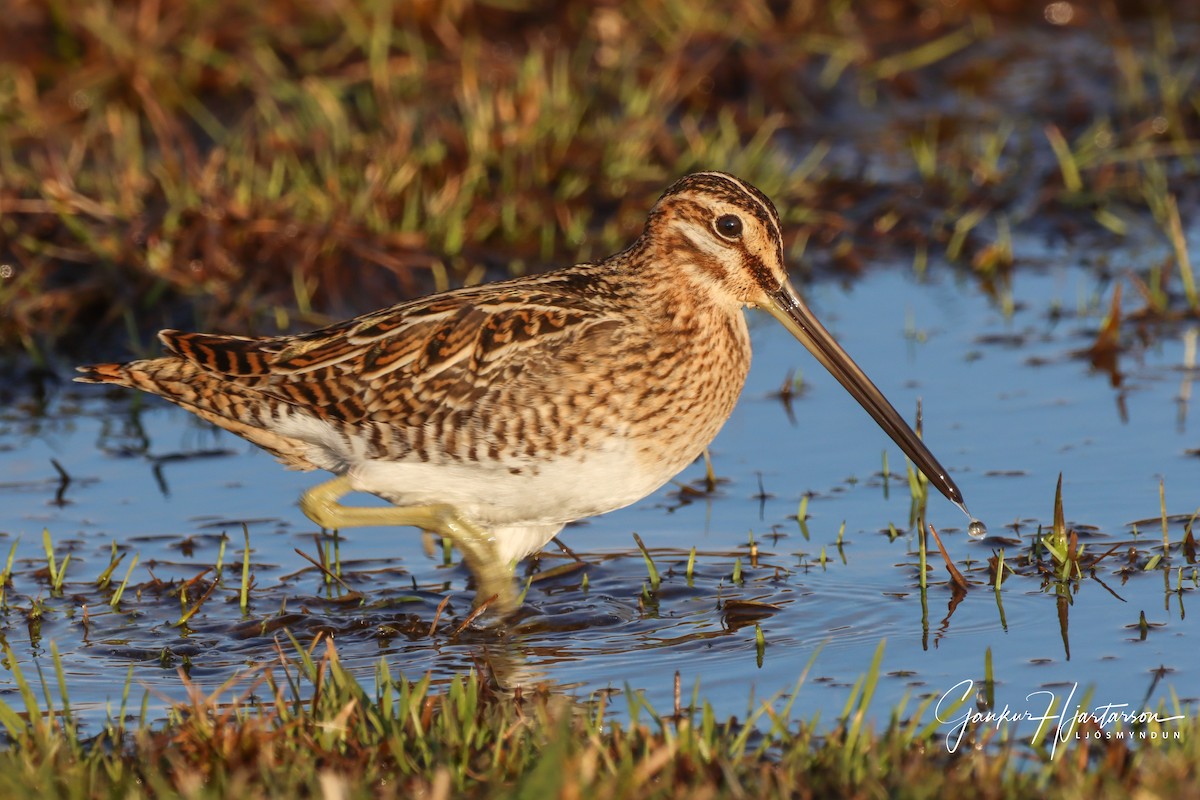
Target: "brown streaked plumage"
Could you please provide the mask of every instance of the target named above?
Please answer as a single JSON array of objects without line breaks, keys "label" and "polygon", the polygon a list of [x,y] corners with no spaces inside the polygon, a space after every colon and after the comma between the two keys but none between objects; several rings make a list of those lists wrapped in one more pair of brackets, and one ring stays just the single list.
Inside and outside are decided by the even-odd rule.
[{"label": "brown streaked plumage", "polygon": [[[268,450],[290,468],[328,470],[339,476],[306,492],[300,504],[309,517],[326,528],[384,524],[415,525],[453,539],[476,577],[479,596],[506,613],[515,607],[510,563],[542,548],[566,522],[625,506],[654,491],[699,455],[731,413],[750,366],[750,343],[742,307],[761,307],[781,321],[849,390],[945,496],[965,510],[957,487],[919,438],[813,316],[787,281],[778,214],[763,193],[729,174],[710,172],[687,176],[669,187],[651,211],[644,232],[629,248],[603,261],[424,297],[302,335],[256,338],[164,331],[159,335],[169,354],[161,358],[80,368],[82,382],[113,383],[155,393]],[[337,501],[352,490],[373,493],[395,504],[390,508],[347,507]]]}]

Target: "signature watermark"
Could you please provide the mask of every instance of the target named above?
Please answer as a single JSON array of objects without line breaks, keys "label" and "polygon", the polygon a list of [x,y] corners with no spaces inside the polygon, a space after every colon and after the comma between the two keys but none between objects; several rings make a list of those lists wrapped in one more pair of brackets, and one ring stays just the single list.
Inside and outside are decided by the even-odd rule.
[{"label": "signature watermark", "polygon": [[[957,710],[975,694],[975,681],[965,678],[939,698],[934,710],[935,718],[949,727],[945,742],[948,753],[956,752],[968,730],[993,725],[998,730],[1003,724],[1025,722],[1037,723],[1034,741],[1040,741],[1050,725],[1055,725],[1050,757],[1055,755],[1058,744],[1073,740],[1125,738],[1130,739],[1178,739],[1181,735],[1180,730],[1137,730],[1133,728],[1151,723],[1159,724],[1183,719],[1185,715],[1163,716],[1154,711],[1133,709],[1129,703],[1108,703],[1084,710],[1079,702],[1072,705],[1078,688],[1078,683],[1073,684],[1064,701],[1060,703],[1058,694],[1049,690],[1037,690],[1024,696],[1028,706],[1017,709],[1006,703],[1001,709],[981,711],[973,707],[961,712]],[[1120,730],[1111,730],[1117,722],[1125,726]]]}]

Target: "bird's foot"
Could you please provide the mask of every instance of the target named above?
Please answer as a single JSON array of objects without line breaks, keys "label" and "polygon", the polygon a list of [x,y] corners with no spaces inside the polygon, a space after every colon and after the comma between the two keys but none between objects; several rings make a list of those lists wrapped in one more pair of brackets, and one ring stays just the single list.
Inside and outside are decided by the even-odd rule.
[{"label": "bird's foot", "polygon": [[339,502],[342,497],[354,490],[347,476],[340,476],[306,491],[300,499],[301,508],[307,517],[324,529],[335,530],[349,527],[406,525],[417,527],[449,539],[462,553],[467,566],[475,579],[477,591],[475,605],[487,604],[487,614],[503,620],[512,615],[521,605],[513,581],[511,565],[501,560],[493,537],[465,517],[454,507],[442,504],[422,506],[359,507],[347,506]]}]

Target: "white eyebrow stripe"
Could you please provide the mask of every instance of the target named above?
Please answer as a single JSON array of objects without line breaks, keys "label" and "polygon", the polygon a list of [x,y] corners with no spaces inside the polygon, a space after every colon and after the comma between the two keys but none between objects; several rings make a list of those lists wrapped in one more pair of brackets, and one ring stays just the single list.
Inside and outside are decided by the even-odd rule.
[{"label": "white eyebrow stripe", "polygon": [[673,223],[699,250],[718,258],[727,257],[728,247],[716,239],[716,234],[706,226],[697,223],[691,220],[679,219]]}]

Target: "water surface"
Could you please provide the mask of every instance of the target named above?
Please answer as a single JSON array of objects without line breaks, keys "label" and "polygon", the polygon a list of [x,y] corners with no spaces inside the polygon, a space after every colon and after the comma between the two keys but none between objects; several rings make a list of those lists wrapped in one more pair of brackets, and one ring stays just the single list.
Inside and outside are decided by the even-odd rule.
[{"label": "water surface", "polygon": [[[1197,587],[1197,568],[1179,548],[1188,518],[1200,504],[1200,441],[1194,420],[1195,324],[1139,330],[1127,321],[1119,384],[1085,357],[1111,296],[1112,280],[1071,251],[1035,243],[1045,265],[1016,273],[1011,292],[1012,313],[970,279],[942,268],[918,281],[904,264],[873,270],[849,286],[817,281],[805,293],[818,314],[898,408],[910,415],[922,399],[926,442],[953,474],[974,514],[988,522],[993,538],[973,542],[960,512],[934,493],[927,514],[974,588],[957,604],[936,554],[923,604],[903,455],[797,343],[763,314],[751,318],[756,359],[741,402],[711,449],[719,486],[712,495],[680,490],[703,483],[703,464],[692,465],[675,483],[628,509],[567,528],[561,538],[588,566],[531,585],[525,612],[509,636],[490,628],[451,635],[470,609],[467,573],[423,549],[420,533],[410,529],[354,529],[342,534],[336,548],[346,582],[364,598],[346,602],[295,549],[319,558],[315,527],[298,511],[297,496],[323,477],[286,471],[264,453],[154,398],[65,385],[43,404],[27,401],[4,411],[0,427],[0,555],[18,541],[3,634],[22,665],[52,674],[51,641],[62,657],[74,707],[94,726],[119,699],[131,665],[135,685],[149,690],[152,717],[184,696],[179,667],[205,690],[272,660],[286,628],[305,644],[319,633],[333,634],[342,660],[368,681],[379,658],[413,678],[430,671],[440,680],[469,667],[485,667],[509,683],[548,681],[580,696],[628,685],[663,713],[670,710],[674,673],[722,715],[744,715],[758,699],[791,690],[813,653],[820,650],[791,713],[834,719],[883,638],[887,645],[874,707],[881,720],[903,696],[943,695],[966,680],[981,680],[990,648],[1000,704],[1041,709],[1043,692],[1077,704],[1088,687],[1091,705],[1127,703],[1136,710],[1176,694],[1195,703],[1198,622],[1186,613]],[[1040,526],[1049,526],[1059,472],[1067,520],[1091,554],[1121,547],[1056,599],[1055,584],[1025,567],[1007,578],[997,601],[985,564],[1002,546],[1009,561],[1025,556]],[[226,535],[222,581],[186,628],[173,625],[213,577],[202,577],[184,603],[178,587],[217,562]],[[139,560],[117,611],[93,582],[109,563],[113,541],[127,556],[112,574],[118,584],[136,553]],[[62,597],[49,590],[42,529],[51,534],[58,561],[70,553]],[[237,605],[245,522],[250,533],[253,587],[246,617]],[[1161,548],[1160,480],[1168,512],[1169,568],[1142,569]],[[666,578],[653,593],[632,533],[640,534]],[[787,408],[777,391],[794,370],[803,386]],[[570,561],[552,545],[535,570],[548,570]],[[692,547],[699,551],[691,586],[683,574]],[[12,702],[13,676],[0,670],[0,687]],[[795,514],[807,494],[807,538]],[[450,601],[430,636],[438,605],[448,593]],[[63,489],[52,459],[73,479]],[[754,625],[767,641],[759,659]],[[771,604],[750,609],[729,600]]]}]

